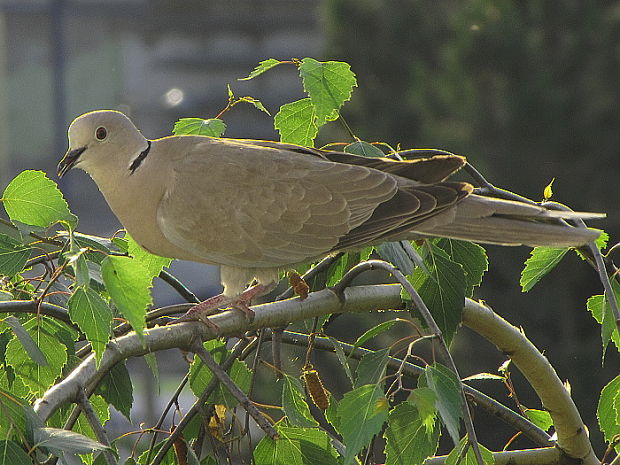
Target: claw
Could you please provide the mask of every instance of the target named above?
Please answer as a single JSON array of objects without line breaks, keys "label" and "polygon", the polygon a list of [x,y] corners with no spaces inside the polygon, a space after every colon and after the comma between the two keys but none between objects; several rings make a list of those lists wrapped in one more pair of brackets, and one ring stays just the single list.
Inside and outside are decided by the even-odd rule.
[{"label": "claw", "polygon": [[210,321],[208,317],[219,312],[221,309],[229,307],[242,311],[250,324],[253,321],[255,316],[254,311],[250,309],[248,305],[252,299],[268,292],[273,288],[273,285],[266,285],[258,284],[247,289],[236,298],[228,297],[223,294],[216,295],[192,307],[183,315],[169,324],[188,321],[200,321],[207,325],[210,329],[219,334],[220,328],[214,323]]}]

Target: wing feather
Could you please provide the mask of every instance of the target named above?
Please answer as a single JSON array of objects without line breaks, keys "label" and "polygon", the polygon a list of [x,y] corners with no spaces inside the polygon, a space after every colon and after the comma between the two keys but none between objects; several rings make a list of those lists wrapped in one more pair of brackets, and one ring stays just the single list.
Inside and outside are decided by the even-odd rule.
[{"label": "wing feather", "polygon": [[174,175],[158,209],[158,223],[163,233],[172,243],[206,260],[237,267],[267,267],[282,266],[321,256],[334,248],[342,237],[371,217],[378,206],[393,197],[397,191],[397,182],[393,176],[367,167],[336,163],[319,158],[276,148],[237,143],[229,140],[204,138],[197,143],[194,138],[185,155],[175,154]]}]

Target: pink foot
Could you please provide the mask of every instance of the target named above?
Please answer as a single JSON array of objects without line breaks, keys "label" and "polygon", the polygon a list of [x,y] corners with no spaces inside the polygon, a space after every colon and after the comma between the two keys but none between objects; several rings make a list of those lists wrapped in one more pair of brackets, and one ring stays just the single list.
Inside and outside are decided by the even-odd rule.
[{"label": "pink foot", "polygon": [[230,307],[242,311],[245,315],[248,321],[252,322],[254,318],[254,312],[249,308],[249,304],[254,298],[267,293],[273,289],[274,284],[264,285],[259,284],[250,287],[243,292],[236,298],[228,297],[223,294],[216,295],[192,307],[183,315],[170,323],[175,323],[189,321],[201,321],[215,331],[220,331],[216,324],[210,321],[208,317],[216,313],[223,308]]}]

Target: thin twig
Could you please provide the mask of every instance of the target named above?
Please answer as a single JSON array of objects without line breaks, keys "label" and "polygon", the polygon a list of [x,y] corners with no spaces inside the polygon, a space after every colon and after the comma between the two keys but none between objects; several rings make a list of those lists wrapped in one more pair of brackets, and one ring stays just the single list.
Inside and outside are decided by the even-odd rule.
[{"label": "thin twig", "polygon": [[472,165],[467,161],[463,169],[472,177],[479,187],[474,192],[478,194],[488,195],[504,199],[517,201],[527,203],[532,205],[537,204],[535,201],[506,190],[498,188],[491,183]]},{"label": "thin twig", "polygon": [[[93,430],[98,441],[100,443],[109,448],[111,447],[107,435],[88,398],[84,390],[80,389],[77,396],[76,402],[84,414],[89,424]],[[104,455],[105,460],[108,465],[116,465],[117,461],[110,449],[101,451]]]},{"label": "thin twig", "polygon": [[24,269],[32,267],[39,264],[45,264],[49,262],[58,258],[61,252],[59,251],[48,253],[43,249],[41,249],[43,254],[31,259],[25,264]]},{"label": "thin twig", "polygon": [[[602,255],[599,249],[594,241],[588,243],[585,247],[580,249],[586,249],[591,255],[594,261],[594,266],[597,271],[605,292],[605,299],[609,304],[614,315],[615,323],[617,329],[620,333],[620,311],[616,299]],[[556,210],[567,211],[571,211],[569,208],[556,202],[545,202],[542,206]],[[574,218],[571,222],[580,228],[585,228],[587,227],[582,219],[578,218]]]},{"label": "thin twig", "polygon": [[[180,421],[175,429],[163,443],[153,460],[149,465],[159,465],[170,448],[182,433],[185,428],[202,407],[208,398],[219,385],[219,379],[214,377],[196,401]],[[228,370],[236,359],[241,355],[250,343],[249,341],[242,339],[235,347],[232,351],[230,356],[221,364],[221,370]]]},{"label": "thin twig", "polygon": [[[430,330],[435,336],[439,344],[440,350],[445,362],[450,369],[456,376],[460,384],[460,393],[463,404],[463,418],[468,436],[468,440],[472,445],[478,465],[484,465],[484,461],[479,446],[471,414],[464,390],[464,385],[461,381],[460,375],[439,327],[436,323],[430,311],[415,289],[402,273],[394,266],[386,262],[378,260],[372,260],[362,263],[352,268],[343,278],[344,283],[350,282],[356,274],[351,272],[358,267],[364,271],[372,269],[381,269],[390,273],[401,285],[409,295],[416,308],[420,313],[424,319]],[[341,292],[340,282],[338,283],[336,292]]]},{"label": "thin twig", "polygon": [[272,362],[276,369],[276,378],[281,380],[282,376],[281,348],[281,335],[284,328],[274,328],[272,331],[272,342],[271,346],[272,356]]},{"label": "thin twig", "polygon": [[36,300],[11,300],[0,302],[0,314],[5,313],[38,313],[52,317],[61,321],[77,329],[77,326],[71,321],[67,310],[62,307],[47,302],[43,302],[38,309]]},{"label": "thin twig", "polygon": [[216,362],[208,351],[207,351],[199,340],[194,346],[192,350],[210,370],[219,381],[251,416],[254,420],[265,433],[273,439],[277,439],[278,435],[273,426],[241,389],[237,386],[224,369]]},{"label": "thin twig", "polygon": [[154,449],[158,433],[169,411],[172,407],[178,400],[178,398],[189,380],[189,371],[183,379],[169,400],[166,406],[162,412],[157,422],[151,429],[153,433],[151,439],[148,450],[146,459],[144,463],[149,463],[151,458],[152,453]]},{"label": "thin twig", "polygon": [[200,299],[179,280],[169,272],[165,270],[162,270],[158,277],[168,284],[175,290],[188,302],[197,303],[201,303]]},{"label": "thin twig", "polygon": [[[474,388],[464,384],[465,392],[474,399],[476,405],[481,407],[493,416],[498,418],[516,430],[521,432],[539,446],[544,447],[548,446],[550,442],[550,436],[544,431],[525,418],[499,402]],[[407,376],[421,376],[424,372],[424,368],[409,362],[405,362],[401,359],[390,355],[387,363],[390,368],[397,369],[402,369]],[[289,331],[283,331],[283,343],[303,347],[309,345],[310,335]],[[339,343],[348,358],[359,360],[373,351],[342,342],[341,342]],[[334,345],[325,337],[316,337],[313,342],[315,348],[320,350],[335,353]]]}]

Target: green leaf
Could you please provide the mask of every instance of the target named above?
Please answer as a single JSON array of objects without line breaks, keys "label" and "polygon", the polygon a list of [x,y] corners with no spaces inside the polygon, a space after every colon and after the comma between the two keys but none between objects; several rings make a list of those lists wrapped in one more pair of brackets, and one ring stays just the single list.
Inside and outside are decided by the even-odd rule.
[{"label": "green leaf", "polygon": [[319,127],[329,120],[333,120],[337,116],[337,112],[343,104],[351,98],[353,87],[357,85],[356,79],[348,63],[332,61],[320,62],[311,58],[304,58],[301,63],[299,69],[303,84],[304,89],[308,94],[315,108]]},{"label": "green leaf", "polygon": [[360,257],[360,262],[369,260],[370,257],[375,249],[375,247],[373,246],[369,246],[364,248],[359,251]]},{"label": "green leaf", "polygon": [[348,465],[354,462],[356,456],[362,449],[368,445],[373,436],[380,432],[387,417],[389,405],[381,387],[376,385],[364,385],[345,394],[338,406],[337,414],[339,419],[338,432],[342,435],[344,444],[346,448],[346,454],[344,458],[344,465]]},{"label": "green leaf", "polygon": [[27,402],[17,396],[13,393],[0,389],[0,438],[5,439],[13,436],[17,432],[21,435],[25,435],[27,428],[27,421],[26,414],[24,410],[25,406],[27,406]]},{"label": "green leaf", "polygon": [[[175,453],[175,447],[170,447],[164,456],[159,465],[180,465]],[[147,449],[138,457],[137,462],[133,458],[129,457],[122,465],[135,465],[136,463],[142,465],[146,465],[151,462],[147,462],[147,455],[149,455],[149,450]],[[164,442],[165,441],[161,441],[154,446],[152,452],[150,456],[151,460],[160,450]],[[102,465],[108,465],[107,464],[100,464]]]},{"label": "green leaf", "polygon": [[23,270],[25,265],[31,254],[32,248],[13,238],[4,234],[0,234],[0,275],[12,276]]},{"label": "green leaf", "polygon": [[[606,231],[600,230],[600,234],[598,238],[595,240],[595,244],[599,250],[601,250],[605,248],[609,239],[609,235]],[[595,228],[591,228],[589,229],[593,229]]]},{"label": "green leaf", "polygon": [[339,465],[336,452],[331,444],[331,440],[325,431],[310,428],[278,427],[279,439],[273,440],[266,436],[258,443],[253,454],[255,464],[284,465]]},{"label": "green leaf", "polygon": [[112,405],[130,421],[130,413],[133,402],[133,387],[131,381],[130,375],[126,367],[125,360],[116,364],[108,373],[97,387],[95,393],[101,396],[107,402]]},{"label": "green leaf", "polygon": [[452,371],[442,365],[436,363],[425,368],[425,379],[428,387],[435,393],[436,399],[436,406],[442,420],[455,444],[459,443],[459,420],[462,415],[463,404],[460,390],[461,388],[461,383]]},{"label": "green leaf", "polygon": [[306,401],[302,386],[298,379],[285,375],[282,388],[282,407],[286,415],[291,426],[300,427],[314,427],[318,426],[318,422],[311,415],[310,410]]},{"label": "green leaf", "polygon": [[337,430],[339,429],[340,421],[338,414],[338,410],[339,402],[328,392],[328,399],[329,403],[328,407],[324,412],[325,417],[328,422]]},{"label": "green leaf", "polygon": [[176,135],[197,135],[213,137],[220,137],[225,133],[226,125],[223,120],[217,119],[187,118],[183,118],[174,123],[173,134]]},{"label": "green leaf", "polygon": [[327,337],[333,346],[337,357],[339,361],[343,367],[345,371],[345,373],[349,379],[352,386],[354,383],[354,379],[350,367],[348,363],[348,359],[344,353],[344,351],[339,340],[328,335]]},{"label": "green leaf", "polygon": [[248,76],[244,78],[240,78],[239,80],[249,80],[254,78],[282,63],[281,61],[273,58],[271,58],[259,62],[259,63],[254,69]]},{"label": "green leaf", "polygon": [[405,248],[411,245],[406,241],[398,241],[396,242],[392,242],[382,243],[377,246],[376,247],[377,252],[382,259],[390,263],[400,270],[404,275],[409,275],[414,271],[415,264],[411,257]]},{"label": "green leaf", "polygon": [[[465,274],[462,266],[450,259],[444,250],[427,241],[423,247],[425,252],[424,264],[428,271],[417,268],[407,278],[415,288],[426,305],[440,328],[446,341],[450,343],[460,322],[465,300],[466,283]],[[409,296],[403,290],[403,297],[409,300]]]},{"label": "green leaf", "polygon": [[368,353],[363,356],[358,365],[356,372],[357,376],[354,385],[354,389],[368,384],[376,384],[382,387],[384,386],[384,380],[389,353],[389,348],[386,348]]},{"label": "green leaf", "polygon": [[92,255],[101,257],[100,261],[110,252],[110,248],[112,245],[112,241],[109,239],[96,236],[79,233],[75,231],[71,233],[71,237],[75,242],[78,248],[86,248],[102,252],[97,254],[93,253]]},{"label": "green leaf", "polygon": [[428,435],[431,435],[435,428],[435,422],[437,414],[436,401],[437,397],[433,390],[427,387],[419,387],[412,391],[407,400],[407,401],[415,406]]},{"label": "green leaf", "polygon": [[[611,306],[604,295],[596,295],[591,297],[587,301],[587,309],[601,326],[602,353],[605,354],[609,341],[613,341],[618,351],[620,351],[620,337]],[[617,304],[620,305],[620,286],[616,281],[612,281],[612,289],[614,292]]]},{"label": "green leaf", "polygon": [[13,316],[8,316],[2,321],[11,328],[12,332],[19,341],[30,358],[36,363],[42,366],[47,366],[48,362],[44,354],[28,332],[17,318]]},{"label": "green leaf", "polygon": [[68,304],[70,318],[80,329],[85,334],[87,339],[91,343],[98,364],[102,357],[111,334],[113,313],[108,304],[97,292],[90,288],[85,286],[80,286],[75,289],[74,293],[70,298]]},{"label": "green leaf", "polygon": [[[190,367],[189,376],[189,381],[190,387],[195,396],[199,397],[213,379],[214,378],[212,372],[200,361],[199,357],[195,357]],[[220,340],[211,340],[203,343],[204,348],[209,352],[215,361],[220,365],[228,353],[225,343]]]},{"label": "green leaf", "polygon": [[25,452],[23,447],[12,441],[1,440],[0,443],[0,464],[5,465],[31,465],[34,463],[32,458]]},{"label": "green leaf", "polygon": [[470,298],[473,294],[473,289],[481,284],[484,273],[488,270],[488,261],[485,249],[481,245],[466,241],[443,238],[437,241],[436,245],[447,253],[452,261],[460,264],[463,268],[467,285],[466,294]]},{"label": "green leaf", "polygon": [[128,240],[128,247],[127,252],[138,262],[144,267],[149,276],[153,277],[157,277],[163,269],[169,267],[172,260],[171,258],[162,257],[151,253],[142,248],[128,233],[125,238]]},{"label": "green leaf", "polygon": [[521,274],[520,283],[523,292],[528,292],[538,281],[552,270],[561,260],[570,249],[564,248],[537,247],[532,250],[531,255],[527,260]]},{"label": "green leaf", "polygon": [[463,381],[480,380],[494,380],[501,381],[505,379],[504,377],[495,374],[484,372],[480,373],[477,373],[473,375],[463,378]]},{"label": "green leaf", "polygon": [[384,434],[386,441],[385,449],[386,459],[385,465],[421,465],[425,459],[435,454],[438,448],[439,428],[434,428],[428,433],[416,406],[408,403],[401,403],[392,410],[388,417],[388,425]]},{"label": "green leaf", "polygon": [[145,360],[155,380],[155,384],[157,387],[159,394],[161,389],[160,378],[159,374],[160,372],[159,367],[155,353],[149,353],[144,355]]},{"label": "green leaf", "polygon": [[35,342],[47,360],[47,365],[43,366],[34,361],[23,348],[22,344],[15,338],[8,343],[6,351],[6,361],[14,368],[16,376],[20,377],[32,394],[39,396],[55,383],[57,378],[61,375],[62,369],[67,361],[67,346],[58,339],[59,323],[45,316],[40,316],[31,319],[25,323],[24,327],[28,334]]},{"label": "green leaf", "polygon": [[535,409],[526,409],[524,413],[527,418],[534,424],[545,431],[548,431],[553,425],[553,421],[549,412],[547,411]]},{"label": "green leaf", "polygon": [[78,219],[70,212],[67,204],[55,182],[48,178],[42,171],[26,170],[17,175],[9,184],[4,191],[2,199],[5,208],[11,220],[31,225],[45,228],[60,221],[66,221],[74,227]]},{"label": "green leaf", "polygon": [[397,323],[402,320],[393,319],[382,322],[371,328],[362,334],[355,342],[353,348],[359,347],[369,340],[390,329],[393,325]]},{"label": "green leaf", "polygon": [[90,274],[87,262],[85,256],[86,252],[85,248],[80,249],[75,241],[71,240],[71,250],[62,254],[62,258],[70,265],[74,272],[76,285],[81,286],[88,286],[90,282]]},{"label": "green leaf", "polygon": [[344,147],[344,152],[356,155],[359,155],[367,157],[384,157],[385,153],[377,146],[364,141],[356,141]]},{"label": "green leaf", "polygon": [[318,128],[316,122],[315,108],[309,98],[305,98],[294,102],[282,105],[279,111],[274,118],[274,127],[279,132],[281,142],[295,144],[308,147],[313,147],[315,139],[318,133]]},{"label": "green leaf", "polygon": [[[463,458],[463,451],[467,444],[467,438],[464,438],[449,454],[445,461],[445,465],[478,465],[473,448],[469,446]],[[496,462],[492,452],[483,446],[479,444],[483,461],[484,461],[485,465],[492,465]]]},{"label": "green leaf", "polygon": [[[618,375],[602,389],[597,409],[597,416],[600,430],[603,432],[606,442],[610,443],[616,435],[620,434],[620,375]],[[617,444],[616,450],[620,450],[620,444]]]},{"label": "green leaf", "polygon": [[35,447],[42,447],[56,455],[62,455],[63,453],[82,454],[91,452],[95,450],[104,450],[109,448],[81,434],[63,429],[44,427],[46,428],[36,428],[34,431]]},{"label": "green leaf", "polygon": [[102,263],[101,268],[102,278],[113,301],[121,314],[126,318],[137,333],[141,334],[145,326],[145,316],[147,307],[152,303],[150,288],[152,284],[152,279],[141,264],[129,257],[119,256],[108,256]]},{"label": "green leaf", "polygon": [[270,116],[271,116],[270,112],[267,110],[261,101],[250,96],[246,96],[241,98],[240,97],[239,101],[251,104],[252,105],[257,109],[265,113]]},{"label": "green leaf", "polygon": [[553,193],[552,186],[556,178],[552,178],[548,185],[544,188],[543,195],[544,200],[546,200],[550,199],[553,195]]}]

